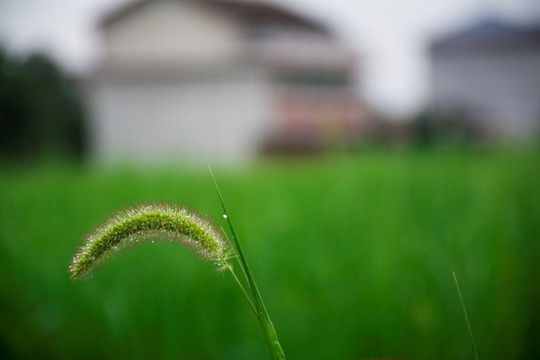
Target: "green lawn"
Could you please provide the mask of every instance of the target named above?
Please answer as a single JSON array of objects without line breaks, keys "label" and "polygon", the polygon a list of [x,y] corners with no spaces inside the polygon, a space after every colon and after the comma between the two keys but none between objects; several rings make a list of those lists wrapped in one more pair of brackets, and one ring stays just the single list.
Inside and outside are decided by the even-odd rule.
[{"label": "green lawn", "polygon": [[[268,163],[241,170],[214,168],[233,220],[288,359],[353,359],[393,357],[419,360],[472,359],[472,351],[451,271],[458,276],[481,359],[539,359],[540,355],[540,153],[532,151],[466,153],[462,152],[408,153],[373,152],[347,157]],[[43,165],[35,167],[4,167],[0,169],[0,359],[270,359],[258,324],[230,276],[215,273],[212,264],[202,262],[186,249],[170,244],[148,244],[135,248],[103,266],[84,282],[72,282],[67,271],[71,257],[83,236],[115,210],[138,201],[164,200],[182,203],[214,219],[216,225],[225,226],[209,172],[181,167],[173,170],[136,171],[126,168],[106,171],[70,165]]]}]

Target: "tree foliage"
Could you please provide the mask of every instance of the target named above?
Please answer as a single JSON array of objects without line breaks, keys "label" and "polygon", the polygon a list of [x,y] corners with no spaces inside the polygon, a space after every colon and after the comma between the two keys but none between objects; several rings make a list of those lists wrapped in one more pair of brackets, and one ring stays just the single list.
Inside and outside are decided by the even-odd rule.
[{"label": "tree foliage", "polygon": [[74,82],[62,73],[57,65],[43,54],[33,54],[24,59],[10,56],[0,49],[0,158],[4,160],[36,158],[51,154],[67,156],[80,156],[84,150],[83,131],[84,111],[81,99]]}]

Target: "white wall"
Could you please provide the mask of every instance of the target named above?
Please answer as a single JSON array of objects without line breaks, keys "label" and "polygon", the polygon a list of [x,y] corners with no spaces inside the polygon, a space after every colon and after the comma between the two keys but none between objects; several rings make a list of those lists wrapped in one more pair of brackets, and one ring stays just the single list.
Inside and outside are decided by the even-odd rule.
[{"label": "white wall", "polygon": [[441,105],[465,105],[485,111],[487,116],[492,118],[493,124],[497,130],[509,136],[526,137],[539,130],[540,114],[540,52],[536,51],[514,53],[510,52],[495,56],[488,54],[448,54],[436,56],[433,62],[433,94],[435,103]]},{"label": "white wall", "polygon": [[223,73],[218,75],[170,74],[164,78],[118,78],[106,76],[97,82],[91,97],[93,111],[92,146],[94,159],[100,162],[114,162],[120,160],[128,160],[140,162],[160,160],[244,162],[254,155],[268,123],[267,117],[270,112],[270,84],[260,72],[244,71]]},{"label": "white wall", "polygon": [[202,4],[198,4],[194,1],[153,1],[127,14],[105,29],[105,63],[111,65],[117,64],[124,65],[146,63],[169,63],[193,65],[200,65],[210,62],[224,62],[236,60],[242,51],[243,30],[240,23],[222,13],[218,13],[214,10]]},{"label": "white wall", "polygon": [[241,60],[245,57],[244,29],[239,21],[202,4],[191,1],[154,1],[128,12],[105,28],[105,56],[93,79],[89,99],[92,111],[91,140],[92,155],[97,162],[115,162],[119,160],[142,162],[169,160],[216,162],[216,161],[239,162],[247,160],[255,154],[270,113],[270,83],[263,74],[247,67]]}]

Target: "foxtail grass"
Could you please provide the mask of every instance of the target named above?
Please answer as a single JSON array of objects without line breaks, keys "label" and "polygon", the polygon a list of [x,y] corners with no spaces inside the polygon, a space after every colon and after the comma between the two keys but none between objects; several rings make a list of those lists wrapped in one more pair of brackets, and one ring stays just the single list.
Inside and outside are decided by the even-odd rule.
[{"label": "foxtail grass", "polygon": [[191,249],[197,253],[202,259],[213,262],[221,269],[227,268],[230,264],[229,260],[233,253],[229,243],[224,240],[223,235],[214,228],[209,221],[185,209],[173,204],[148,204],[142,203],[124,209],[116,213],[94,231],[85,237],[85,242],[73,258],[69,269],[73,280],[88,276],[98,265],[122,251],[143,243],[161,241],[174,242]]},{"label": "foxtail grass", "polygon": [[[191,249],[204,260],[213,262],[219,270],[228,271],[246,299],[250,307],[261,326],[268,348],[273,360],[286,360],[285,356],[278,339],[277,334],[270,318],[249,267],[231,220],[227,212],[223,198],[211,169],[209,169],[216,188],[223,211],[223,215],[228,223],[234,243],[231,243],[223,232],[216,229],[209,220],[199,216],[193,212],[174,204],[161,203],[139,204],[124,209],[114,214],[93,232],[85,237],[84,243],[75,254],[69,267],[71,278],[75,280],[88,276],[97,267],[120,252],[146,242],[165,241],[178,244]],[[235,272],[231,261],[236,258],[247,285],[248,292]]]}]

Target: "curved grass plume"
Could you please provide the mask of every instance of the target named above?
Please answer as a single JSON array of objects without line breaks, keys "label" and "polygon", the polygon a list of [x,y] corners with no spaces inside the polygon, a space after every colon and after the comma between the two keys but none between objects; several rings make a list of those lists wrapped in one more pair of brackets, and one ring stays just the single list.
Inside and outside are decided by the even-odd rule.
[{"label": "curved grass plume", "polygon": [[74,256],[69,268],[72,279],[79,279],[89,274],[98,265],[116,253],[144,242],[167,241],[174,242],[193,249],[202,259],[213,262],[220,268],[224,269],[231,266],[229,260],[233,251],[228,242],[224,240],[222,234],[212,227],[209,222],[183,208],[170,204],[139,204],[116,213],[92,233],[86,236],[86,240],[84,244]]},{"label": "curved grass plume", "polygon": [[[234,239],[234,246],[226,240],[221,232],[216,230],[208,221],[181,207],[169,204],[140,204],[125,209],[116,213],[92,233],[86,236],[84,244],[74,256],[69,269],[72,279],[80,279],[91,273],[93,269],[104,261],[119,252],[145,242],[165,241],[174,242],[192,249],[203,259],[215,263],[219,269],[229,271],[249,304],[255,316],[261,325],[272,359],[277,360],[285,360],[285,356],[278,339],[277,335],[251,273],[230,219],[227,215],[224,202],[216,182],[216,189]],[[237,253],[240,259],[238,263],[245,277],[245,283],[251,294],[250,296],[235,273],[231,261]]]}]

